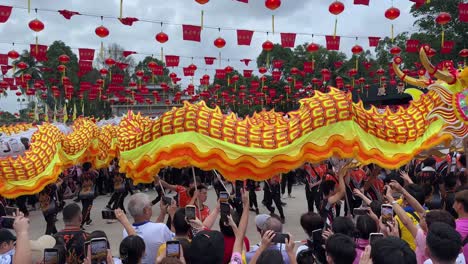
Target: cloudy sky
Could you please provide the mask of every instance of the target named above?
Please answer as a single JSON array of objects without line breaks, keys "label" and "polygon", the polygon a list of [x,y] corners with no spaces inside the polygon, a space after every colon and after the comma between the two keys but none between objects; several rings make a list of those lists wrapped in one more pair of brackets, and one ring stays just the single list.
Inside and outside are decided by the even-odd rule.
[{"label": "cloudy sky", "polygon": [[[261,51],[261,45],[267,38],[265,33],[255,32],[251,46],[237,46],[235,29],[245,29],[263,31],[271,31],[271,15],[275,14],[275,35],[268,38],[274,42],[280,42],[279,32],[289,32],[325,35],[333,34],[334,18],[328,11],[328,7],[332,0],[283,0],[280,8],[274,11],[265,8],[263,0],[250,0],[248,4],[230,0],[212,0],[203,6],[192,0],[124,0],[124,16],[154,21],[163,21],[173,25],[164,25],[163,29],[169,36],[169,41],[163,45],[166,55],[177,55],[191,57],[218,56],[219,51],[212,43],[220,35],[228,42],[222,50],[222,57],[231,59],[229,65],[239,70],[256,68],[255,62],[247,66],[237,60],[247,58],[254,60]],[[78,48],[92,48],[99,49],[100,40],[94,33],[95,28],[101,24],[100,18],[87,16],[74,16],[68,21],[57,12],[38,11],[37,16],[45,25],[45,29],[38,34],[40,44],[50,45],[54,40],[61,40],[73,48],[76,54]],[[370,6],[353,5],[353,0],[342,0],[346,8],[339,18],[337,34],[344,36],[390,36],[390,23],[384,16],[384,11],[392,5],[392,0],[371,0]],[[161,25],[143,22],[136,22],[131,27],[123,25],[116,19],[104,19],[104,24],[110,31],[110,35],[104,40],[104,44],[117,43],[126,49],[159,57],[161,45],[153,38],[161,29]],[[12,49],[11,42],[22,43],[15,46],[17,51],[29,48],[29,44],[34,43],[35,36],[28,26],[28,22],[36,17],[33,9],[29,15],[27,10],[14,8],[9,20],[0,26],[0,53],[6,53]],[[118,17],[120,0],[71,0],[67,1],[49,0],[31,0],[32,8],[55,10],[66,9],[83,13]],[[394,21],[396,34],[403,31],[414,31],[413,24],[414,18],[408,13],[413,3],[408,0],[394,0],[394,5],[401,10],[401,16]],[[202,32],[200,43],[182,40],[182,24],[200,25],[200,10],[205,12],[204,22],[206,26],[226,28],[233,30],[218,30],[206,28]],[[219,67],[219,62],[207,67],[201,59],[195,59],[194,62],[198,67],[195,80],[204,74],[214,75],[214,69]],[[0,99],[0,111],[16,112],[18,108],[15,95]],[[5,5],[23,8],[27,7],[27,0],[0,0],[0,5]],[[354,38],[342,38],[341,50],[349,54],[351,48],[356,42]],[[296,45],[313,40],[311,35],[297,35]],[[368,38],[360,38],[357,43],[367,49],[368,45]],[[325,45],[325,37],[315,36],[313,42]],[[191,62],[191,58],[181,58],[180,66],[188,66]],[[136,61],[143,59],[145,55],[132,55]],[[181,77],[182,69],[174,69],[176,73]],[[222,61],[222,68],[228,65],[228,61]],[[188,83],[189,79],[184,79],[182,83]]]}]

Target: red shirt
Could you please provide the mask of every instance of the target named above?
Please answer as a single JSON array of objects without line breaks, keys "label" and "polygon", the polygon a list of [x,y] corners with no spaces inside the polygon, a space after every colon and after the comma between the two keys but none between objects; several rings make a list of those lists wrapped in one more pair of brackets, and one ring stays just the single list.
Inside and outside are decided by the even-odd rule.
[{"label": "red shirt", "polygon": [[[210,210],[208,206],[204,205],[203,207],[204,208],[200,210],[200,214],[198,209],[196,209],[196,214],[198,219],[199,219],[203,222],[209,215],[210,214]],[[201,213],[201,217],[200,215]]]},{"label": "red shirt", "polygon": [[[228,264],[230,261],[234,245],[235,241],[235,237],[225,236],[224,237],[224,251],[223,264]],[[250,246],[249,239],[246,237],[244,237],[244,243],[246,250],[244,251],[249,252],[250,250]]]},{"label": "red shirt", "polygon": [[185,208],[187,204],[188,205],[191,200],[191,197],[188,195],[187,190],[185,187],[178,185],[177,184],[176,191],[178,193],[179,199],[179,207],[181,208]]}]

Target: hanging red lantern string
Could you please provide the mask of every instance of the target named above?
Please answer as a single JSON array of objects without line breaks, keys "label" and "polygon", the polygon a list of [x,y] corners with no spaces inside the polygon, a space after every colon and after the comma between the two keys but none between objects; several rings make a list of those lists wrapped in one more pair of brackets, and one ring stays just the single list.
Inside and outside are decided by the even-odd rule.
[{"label": "hanging red lantern string", "polygon": [[[168,35],[167,34],[163,32],[163,22],[161,22],[161,32],[156,35],[155,37],[156,41],[157,41],[162,44],[166,43],[169,39]],[[164,62],[164,57],[163,52],[164,54],[163,48],[161,45],[161,61]]]},{"label": "hanging red lantern string", "polygon": [[442,29],[441,40],[441,48],[445,47],[444,46],[444,42],[445,34],[444,25],[448,24],[451,20],[451,16],[449,13],[445,12],[441,12],[436,18],[435,20],[437,24],[441,25]]},{"label": "hanging red lantern string", "polygon": [[[35,51],[37,55],[38,52],[38,38],[37,33],[42,31],[45,27],[43,23],[44,22],[42,22],[36,18],[36,19],[33,20],[29,22],[29,28],[35,32],[36,32],[35,40],[36,44]],[[36,11],[35,9],[37,16],[37,8]]]},{"label": "hanging red lantern string", "polygon": [[[274,45],[271,41],[267,40],[262,45],[262,49],[267,53],[266,64],[267,68],[269,68],[270,56],[270,51],[272,51],[274,47]],[[268,34],[267,32],[267,36],[268,38]]]},{"label": "hanging red lantern string", "polygon": [[155,81],[155,77],[154,72],[158,65],[155,61],[149,61],[147,65],[150,70],[151,70],[152,76],[152,82],[154,85]]},{"label": "hanging red lantern string", "polygon": [[[273,11],[280,7],[281,5],[281,0],[265,0],[265,6],[269,9]],[[275,32],[275,17],[276,16],[272,15],[272,34],[276,33]]]},{"label": "hanging red lantern string", "polygon": [[112,78],[111,71],[111,67],[115,65],[116,64],[115,60],[111,58],[107,58],[105,61],[105,63],[109,68],[109,78],[110,82]]},{"label": "hanging red lantern string", "polygon": [[[352,52],[356,57],[355,65],[355,69],[358,70],[358,58],[359,54],[363,52],[363,48],[359,45],[355,45],[354,47],[353,45],[351,52],[352,50]],[[357,38],[356,39],[357,41]]]},{"label": "hanging red lantern string", "polygon": [[[392,7],[386,10],[385,13],[385,17],[390,20],[392,21],[399,17],[400,15],[400,11],[399,9],[392,6]],[[391,29],[391,40],[393,44],[394,38],[394,26],[392,22]]]},{"label": "hanging red lantern string", "polygon": [[310,43],[307,47],[307,51],[312,54],[312,70],[314,70],[315,66],[314,53],[318,51],[319,49],[319,45],[312,42],[313,43]]},{"label": "hanging red lantern string", "polygon": [[459,52],[459,56],[463,58],[464,58],[464,67],[466,67],[467,66],[466,59],[468,56],[468,49],[463,49]]},{"label": "hanging red lantern string", "polygon": [[[58,71],[62,73],[62,85],[63,83],[63,78],[65,77],[66,73],[66,68],[65,64],[67,64],[70,60],[69,56],[65,55],[67,54],[61,54],[58,59],[61,65],[58,66]],[[60,66],[63,66],[63,68],[60,68]]]},{"label": "hanging red lantern string", "polygon": [[[110,32],[109,31],[107,28],[102,25],[103,21],[103,16],[101,16],[101,26],[97,27],[95,30],[95,34],[102,39],[108,36]],[[101,44],[100,55],[102,59],[104,55],[104,45],[102,40],[101,41]]]},{"label": "hanging red lantern string", "polygon": [[335,17],[334,35],[332,36],[336,37],[337,27],[338,19],[338,15],[342,13],[344,11],[345,7],[343,3],[339,1],[334,1],[329,7],[329,12],[337,17]]}]

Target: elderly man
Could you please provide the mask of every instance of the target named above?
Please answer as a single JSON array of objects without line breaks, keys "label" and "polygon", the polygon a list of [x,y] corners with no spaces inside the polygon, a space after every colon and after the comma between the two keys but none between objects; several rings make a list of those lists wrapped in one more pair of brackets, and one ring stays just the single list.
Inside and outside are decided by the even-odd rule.
[{"label": "elderly man", "polygon": [[[160,246],[167,241],[172,239],[174,235],[165,224],[151,222],[150,219],[152,215],[152,205],[150,197],[143,193],[137,193],[130,197],[127,207],[130,214],[134,220],[133,227],[138,235],[143,238],[146,247],[145,254],[142,260],[142,264],[154,264],[155,262],[156,256]],[[124,229],[123,234],[124,238],[128,236],[127,232]]]},{"label": "elderly man", "polygon": [[[261,214],[256,217],[255,221],[257,229],[261,238],[266,231],[271,230],[275,232],[282,233],[283,225],[280,219],[274,216],[270,216],[265,214]],[[285,244],[272,244],[269,249],[279,250],[281,252],[285,264],[290,264],[288,255],[286,251]],[[247,263],[250,263],[256,252],[260,248],[260,243],[253,246],[252,251],[246,253],[246,257]]]}]

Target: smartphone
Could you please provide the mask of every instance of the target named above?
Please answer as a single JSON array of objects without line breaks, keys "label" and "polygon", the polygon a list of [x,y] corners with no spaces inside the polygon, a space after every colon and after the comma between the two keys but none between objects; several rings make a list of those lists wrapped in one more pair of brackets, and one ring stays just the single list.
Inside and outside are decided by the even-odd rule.
[{"label": "smartphone", "polygon": [[5,212],[7,216],[16,216],[16,215],[18,208],[16,207],[10,207],[6,206],[5,208]]},{"label": "smartphone", "polygon": [[353,215],[355,216],[366,215],[368,212],[368,210],[364,208],[354,208],[353,211]]},{"label": "smartphone", "polygon": [[90,244],[91,250],[91,264],[107,264],[107,252],[108,248],[107,247],[108,243],[106,239],[104,238],[96,238],[91,240]]},{"label": "smartphone", "polygon": [[176,240],[172,241],[167,241],[166,244],[166,257],[180,258],[180,242]]},{"label": "smartphone", "polygon": [[87,257],[88,251],[89,246],[91,241],[90,240],[86,240],[84,243],[84,256]]},{"label": "smartphone", "polygon": [[48,248],[44,249],[44,264],[58,264],[58,249],[52,248]]},{"label": "smartphone", "polygon": [[195,206],[191,205],[187,205],[185,208],[185,213],[186,217],[188,220],[192,220],[196,218],[195,210],[196,210]]},{"label": "smartphone", "polygon": [[226,191],[222,191],[219,193],[219,197],[220,203],[227,203],[229,199],[229,195]]},{"label": "smartphone", "polygon": [[14,217],[3,216],[2,218],[1,216],[1,226],[4,228],[9,229],[13,229],[13,226],[15,219]]},{"label": "smartphone", "polygon": [[163,196],[162,199],[164,203],[164,204],[169,205],[173,204],[172,203],[172,197],[167,196]]},{"label": "smartphone", "polygon": [[384,234],[382,233],[371,233],[369,236],[369,243],[372,245],[374,243],[378,240],[384,238]]},{"label": "smartphone", "polygon": [[315,243],[319,243],[320,245],[323,241],[323,237],[322,236],[323,230],[321,229],[317,229],[312,231],[312,241]]},{"label": "smartphone", "polygon": [[272,241],[272,243],[279,243],[284,244],[286,243],[286,239],[289,240],[289,236],[288,234],[276,232],[274,237]]},{"label": "smartphone", "polygon": [[117,219],[114,211],[112,210],[102,210],[102,218],[106,220],[113,220]]},{"label": "smartphone", "polygon": [[224,202],[220,204],[221,218],[222,222],[224,223],[228,223],[227,215],[231,215],[231,208],[229,204],[225,202]]},{"label": "smartphone", "polygon": [[388,204],[383,204],[381,207],[381,213],[382,223],[387,224],[392,224],[394,220],[393,219],[393,209],[392,205]]}]

